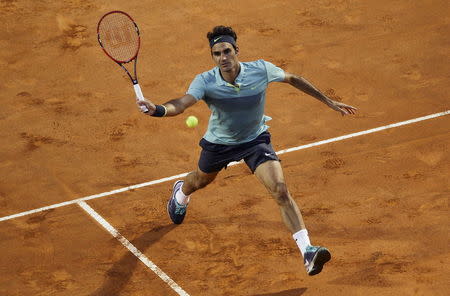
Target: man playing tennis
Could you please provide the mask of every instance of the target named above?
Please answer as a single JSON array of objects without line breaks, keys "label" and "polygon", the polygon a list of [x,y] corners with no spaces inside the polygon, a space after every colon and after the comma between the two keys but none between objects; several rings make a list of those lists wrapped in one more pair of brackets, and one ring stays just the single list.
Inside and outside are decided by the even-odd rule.
[{"label": "man playing tennis", "polygon": [[138,101],[138,106],[145,106],[149,110],[146,114],[157,117],[168,116],[176,116],[200,100],[204,101],[212,111],[207,130],[200,142],[202,149],[198,163],[198,168],[190,173],[182,180],[175,182],[167,207],[170,218],[176,224],[181,224],[185,217],[191,194],[212,182],[220,171],[233,161],[243,160],[260,181],[268,190],[279,206],[284,223],[291,232],[303,256],[308,276],[320,273],[325,263],[331,259],[330,253],[325,247],[312,246],[299,209],[287,189],[279,160],[272,147],[266,122],[271,118],[264,115],[266,89],[270,82],[284,82],[319,100],[334,110],[344,115],[355,113],[356,108],[330,99],[303,78],[286,72],[270,63],[263,60],[251,62],[239,62],[238,57],[239,49],[236,43],[237,37],[232,28],[217,25],[207,36],[211,50],[211,54],[216,67],[195,77],[185,95],[167,102],[162,105],[156,105],[149,101]]}]

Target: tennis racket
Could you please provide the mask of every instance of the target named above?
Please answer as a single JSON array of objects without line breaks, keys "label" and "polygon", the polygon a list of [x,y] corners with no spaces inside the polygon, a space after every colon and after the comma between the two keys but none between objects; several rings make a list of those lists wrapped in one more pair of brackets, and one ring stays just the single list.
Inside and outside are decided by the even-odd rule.
[{"label": "tennis racket", "polygon": [[[143,94],[138,82],[136,69],[137,65],[137,59],[140,46],[140,33],[137,25],[131,17],[127,13],[120,11],[112,11],[105,14],[99,21],[97,28],[98,41],[105,54],[119,65],[126,73],[129,77],[133,85],[137,100],[141,101],[145,100]],[[134,61],[134,75],[133,77],[124,65]],[[148,109],[144,106],[139,106],[143,112],[148,112]]]}]

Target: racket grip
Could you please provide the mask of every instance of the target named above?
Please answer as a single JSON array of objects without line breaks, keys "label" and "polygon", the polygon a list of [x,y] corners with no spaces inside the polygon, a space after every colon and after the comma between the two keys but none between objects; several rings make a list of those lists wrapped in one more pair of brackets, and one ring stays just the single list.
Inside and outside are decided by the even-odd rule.
[{"label": "racket grip", "polygon": [[[135,93],[136,93],[136,100],[140,101],[144,101],[144,97],[141,89],[138,83],[133,85]],[[148,112],[148,109],[144,106],[139,106],[142,111],[144,112]]]}]

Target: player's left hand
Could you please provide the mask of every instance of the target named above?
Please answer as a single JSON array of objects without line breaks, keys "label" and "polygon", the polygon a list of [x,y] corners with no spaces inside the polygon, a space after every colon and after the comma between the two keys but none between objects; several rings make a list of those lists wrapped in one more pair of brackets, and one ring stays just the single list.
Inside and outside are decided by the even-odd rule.
[{"label": "player's left hand", "polygon": [[357,108],[354,107],[346,104],[331,100],[331,102],[327,105],[331,108],[336,111],[340,112],[342,116],[346,115],[355,114],[357,109]]}]

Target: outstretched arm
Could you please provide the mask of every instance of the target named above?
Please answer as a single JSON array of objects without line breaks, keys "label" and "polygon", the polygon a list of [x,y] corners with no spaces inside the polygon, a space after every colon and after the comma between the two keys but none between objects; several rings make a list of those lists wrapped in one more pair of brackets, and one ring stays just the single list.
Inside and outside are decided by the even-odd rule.
[{"label": "outstretched arm", "polygon": [[305,78],[286,72],[285,74],[285,78],[284,82],[288,83],[293,86],[305,93],[321,101],[334,110],[340,112],[342,115],[355,114],[356,108],[333,100],[328,97],[316,88],[309,82]]},{"label": "outstretched arm", "polygon": [[[184,112],[184,110],[196,103],[198,101],[191,95],[187,94],[182,97],[175,99],[169,101],[159,106],[163,107],[165,110],[165,114],[162,116],[175,116]],[[145,106],[149,111],[144,113],[148,115],[153,115],[157,110],[157,106],[151,101],[147,99],[143,101],[137,101],[138,106]]]}]

